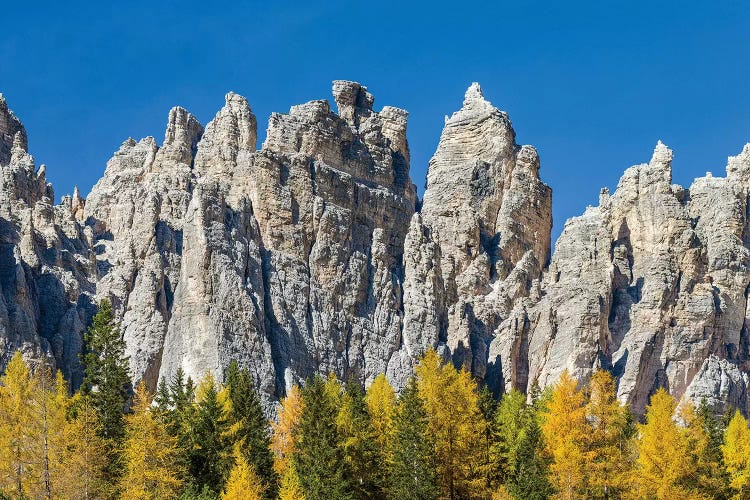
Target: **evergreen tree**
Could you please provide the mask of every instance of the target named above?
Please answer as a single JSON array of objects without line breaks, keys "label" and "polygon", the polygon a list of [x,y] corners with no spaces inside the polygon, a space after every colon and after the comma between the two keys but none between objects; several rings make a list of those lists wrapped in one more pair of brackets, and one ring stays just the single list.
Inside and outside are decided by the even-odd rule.
[{"label": "evergreen tree", "polygon": [[276,498],[278,487],[278,478],[274,468],[274,458],[271,450],[268,424],[262,409],[260,399],[256,393],[250,372],[246,369],[240,369],[237,363],[233,361],[228,368],[226,375],[226,382],[231,402],[231,422],[235,430],[235,438],[238,442],[242,459],[248,463],[257,477],[259,477],[264,487],[264,498]]},{"label": "evergreen tree", "polygon": [[732,490],[736,492],[736,498],[744,499],[750,497],[750,429],[748,429],[748,423],[739,411],[735,411],[725,430],[724,437],[724,443],[721,447],[725,466],[730,479],[730,485]]},{"label": "evergreen tree", "polygon": [[492,476],[495,484],[506,484],[516,473],[516,462],[519,450],[519,446],[533,418],[533,410],[527,405],[526,395],[514,389],[502,397],[497,408],[492,428],[493,432],[492,446],[490,451],[493,468]]},{"label": "evergreen tree", "polygon": [[128,359],[125,354],[126,345],[114,316],[110,302],[104,299],[99,306],[99,310],[93,319],[91,324],[84,334],[85,350],[83,357],[85,372],[81,390],[85,395],[90,396],[92,404],[99,414],[102,425],[102,436],[106,439],[119,443],[124,436],[123,413],[126,407],[131,389],[131,383],[128,373]]},{"label": "evergreen tree", "polygon": [[182,483],[179,468],[177,443],[175,438],[169,435],[163,423],[156,418],[150,406],[151,399],[142,381],[135,391],[132,414],[126,416],[125,438],[122,454],[125,469],[121,479],[121,498],[125,500],[171,498],[176,495]]},{"label": "evergreen tree", "polygon": [[187,443],[187,458],[192,490],[200,492],[209,491],[216,495],[222,490],[233,463],[232,443],[230,437],[230,425],[231,405],[227,389],[218,390],[213,376],[209,373],[201,381],[196,392],[196,403],[189,408],[183,423],[184,427],[182,431]]},{"label": "evergreen tree", "polygon": [[307,500],[347,500],[353,498],[351,486],[347,479],[348,473],[336,426],[337,407],[332,399],[330,380],[326,383],[319,375],[308,382],[302,393],[304,408],[298,430],[298,436],[296,442],[297,450],[294,456],[294,466]]},{"label": "evergreen tree", "polygon": [[245,458],[245,454],[238,451],[235,458],[235,464],[232,468],[228,479],[224,489],[221,495],[221,500],[260,500],[264,498],[267,490],[265,486],[251,464]]},{"label": "evergreen tree", "polygon": [[163,376],[159,382],[156,393],[153,401],[160,418],[166,421],[168,419],[167,416],[172,410],[172,404],[170,390]]},{"label": "evergreen tree", "polygon": [[554,490],[549,481],[549,464],[544,455],[544,443],[542,431],[538,422],[539,417],[534,415],[526,422],[515,452],[511,475],[507,478],[506,487],[509,493],[517,500],[545,500],[553,494]]},{"label": "evergreen tree", "polygon": [[393,424],[393,437],[391,443],[391,453],[392,459],[389,472],[388,498],[402,500],[428,500],[440,498],[440,491],[434,458],[435,445],[428,431],[428,418],[418,391],[416,380],[413,377],[400,396]]},{"label": "evergreen tree", "polygon": [[697,412],[691,400],[686,400],[680,405],[679,416],[685,427],[684,431],[687,437],[689,454],[685,459],[690,462],[690,467],[695,472],[685,479],[685,486],[707,498],[721,498],[727,493],[728,479],[725,475],[721,462],[720,447],[718,454],[714,452],[709,431],[713,424],[705,419],[713,419],[713,415]]},{"label": "evergreen tree", "polygon": [[348,477],[355,499],[381,498],[385,482],[384,469],[381,465],[384,461],[384,457],[380,452],[364,395],[360,387],[354,380],[350,380],[341,399],[341,405],[336,422],[342,449],[347,467]]},{"label": "evergreen tree", "polygon": [[484,421],[484,428],[482,457],[484,461],[482,468],[485,473],[485,489],[491,492],[496,482],[496,468],[492,459],[492,451],[494,440],[494,419],[498,404],[489,388],[486,384],[482,384],[478,392],[479,396],[478,407]]}]

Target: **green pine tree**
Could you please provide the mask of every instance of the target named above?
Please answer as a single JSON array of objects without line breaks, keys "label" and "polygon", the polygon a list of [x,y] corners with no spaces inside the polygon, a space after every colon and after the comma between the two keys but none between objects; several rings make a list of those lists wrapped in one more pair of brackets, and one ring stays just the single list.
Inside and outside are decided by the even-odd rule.
[{"label": "green pine tree", "polygon": [[218,391],[213,377],[209,374],[201,382],[197,390],[196,402],[185,410],[185,414],[182,420],[182,439],[178,439],[178,444],[186,447],[187,460],[191,483],[187,489],[205,494],[207,490],[217,495],[222,489],[233,464],[232,443],[230,436],[230,405],[226,390]]},{"label": "green pine tree", "polygon": [[526,395],[515,389],[503,396],[496,411],[493,426],[493,442],[491,448],[491,453],[493,468],[492,476],[495,484],[505,484],[515,475],[516,461],[521,441],[530,425],[533,409],[527,405]]},{"label": "green pine tree", "polygon": [[110,301],[104,300],[100,303],[98,311],[84,335],[85,349],[83,356],[85,374],[81,388],[81,392],[91,397],[92,403],[99,415],[102,423],[102,433],[104,438],[120,442],[124,435],[123,413],[126,409],[129,396],[133,391],[129,375],[128,358],[125,354],[126,345],[114,316]]},{"label": "green pine tree", "polygon": [[342,404],[337,419],[337,425],[348,473],[349,481],[356,499],[382,498],[385,479],[384,469],[381,465],[385,456],[378,447],[375,433],[362,389],[354,380],[350,380],[347,384],[342,400]]},{"label": "green pine tree", "polygon": [[543,454],[544,445],[542,432],[536,417],[529,419],[524,429],[519,443],[515,452],[512,471],[506,482],[507,491],[516,499],[521,500],[545,500],[552,495],[553,490],[548,478],[549,465]]},{"label": "green pine tree", "polygon": [[325,381],[321,376],[315,376],[302,391],[304,408],[298,430],[297,452],[294,456],[294,463],[306,500],[348,500],[353,499],[352,489],[347,479],[348,473],[336,426],[337,407],[327,394]]},{"label": "green pine tree", "polygon": [[698,490],[707,497],[718,499],[730,498],[729,484],[730,480],[723,462],[723,455],[721,447],[724,443],[724,428],[720,420],[716,417],[704,397],[696,410],[696,418],[707,438],[707,443],[698,457]]},{"label": "green pine tree", "polygon": [[232,361],[226,372],[226,382],[231,402],[231,422],[236,429],[235,438],[239,444],[240,450],[245,459],[251,466],[262,482],[264,487],[264,498],[272,499],[276,497],[278,490],[278,478],[273,466],[273,455],[270,449],[270,441],[268,421],[265,416],[250,373],[247,369],[240,369],[236,361]]},{"label": "green pine tree", "polygon": [[408,500],[429,500],[439,498],[440,492],[437,473],[434,461],[434,444],[428,433],[428,424],[427,415],[418,391],[416,381],[413,377],[400,396],[394,424],[394,434],[392,442],[392,461],[390,465],[390,482],[388,490],[388,498]]},{"label": "green pine tree", "polygon": [[485,462],[481,470],[485,471],[485,485],[490,491],[496,479],[495,469],[492,458],[492,448],[494,440],[493,423],[498,404],[492,392],[486,384],[482,384],[479,390],[479,408],[486,424],[483,436],[483,458]]},{"label": "green pine tree", "polygon": [[83,395],[88,397],[101,423],[100,431],[106,447],[106,464],[104,468],[105,481],[115,485],[122,470],[120,451],[125,435],[125,427],[123,415],[127,408],[129,396],[132,392],[132,386],[129,374],[128,358],[125,354],[126,345],[114,316],[110,301],[104,300],[100,303],[98,311],[84,335],[85,348],[82,357],[85,368],[85,375],[80,389]]}]

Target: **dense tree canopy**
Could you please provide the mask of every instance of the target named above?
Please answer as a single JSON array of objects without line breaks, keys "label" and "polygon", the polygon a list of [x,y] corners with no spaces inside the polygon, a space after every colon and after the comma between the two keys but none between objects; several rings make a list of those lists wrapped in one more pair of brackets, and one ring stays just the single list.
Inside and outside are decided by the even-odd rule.
[{"label": "dense tree canopy", "polygon": [[739,410],[718,419],[704,400],[697,408],[689,401],[676,402],[664,389],[654,391],[641,424],[617,398],[614,378],[607,371],[597,371],[584,383],[564,372],[556,383],[542,392],[535,383],[529,395],[513,390],[496,400],[466,373],[429,351],[418,364],[415,377],[398,392],[381,375],[366,390],[353,379],[343,383],[333,376],[314,376],[301,387],[292,386],[276,408],[263,408],[251,373],[234,362],[227,368],[223,384],[207,372],[196,386],[179,369],[170,380],[160,381],[153,399],[142,383],[129,398],[130,383],[121,370],[124,361],[117,327],[106,304],[89,330],[90,362],[85,385],[72,396],[60,372],[53,374],[44,362],[28,363],[20,352],[13,355],[0,382],[0,493],[6,498],[151,499],[214,500],[221,499],[449,499],[648,498],[665,499],[750,498],[750,428]]}]

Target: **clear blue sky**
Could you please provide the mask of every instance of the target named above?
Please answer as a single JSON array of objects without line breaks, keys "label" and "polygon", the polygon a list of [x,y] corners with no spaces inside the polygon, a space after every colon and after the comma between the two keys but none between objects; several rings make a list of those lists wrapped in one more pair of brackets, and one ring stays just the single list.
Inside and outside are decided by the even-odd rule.
[{"label": "clear blue sky", "polygon": [[465,88],[473,81],[481,82],[486,97],[511,115],[519,143],[535,144],[541,155],[543,179],[552,186],[556,237],[565,219],[581,213],[587,204],[597,204],[600,186],[614,188],[625,167],[647,161],[658,138],[675,150],[674,180],[685,185],[708,170],[721,175],[728,155],[736,155],[750,138],[750,6],[748,2],[646,1],[550,2],[411,2],[407,1],[231,2],[185,0],[177,2],[5,2],[0,11],[0,88],[29,131],[30,148],[38,163],[46,163],[58,197],[78,184],[86,194],[103,171],[106,161],[125,138],[152,135],[162,140],[169,107],[182,104],[206,124],[223,104],[223,96],[229,89],[246,96],[259,119],[262,139],[269,114],[311,99],[329,98],[332,79],[352,79],[366,84],[376,97],[376,108],[388,104],[408,109],[413,178],[422,193],[428,160],[436,147],[444,117],[460,107]]}]

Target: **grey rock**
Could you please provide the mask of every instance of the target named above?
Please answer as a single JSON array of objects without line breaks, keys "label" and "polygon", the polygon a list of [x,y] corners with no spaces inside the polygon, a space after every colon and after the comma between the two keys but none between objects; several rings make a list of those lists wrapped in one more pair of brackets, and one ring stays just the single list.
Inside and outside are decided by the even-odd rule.
[{"label": "grey rock", "polygon": [[246,99],[232,92],[205,130],[188,110],[172,108],[161,147],[153,137],[124,141],[85,200],[76,188],[57,205],[43,165],[37,171],[21,124],[0,96],[0,365],[20,348],[29,360],[57,365],[77,385],[82,375],[78,360],[83,332],[100,299],[110,298],[122,323],[133,378],[153,388],[180,368],[196,380],[209,371],[221,378],[232,359],[251,369],[268,411],[289,386],[319,372],[368,383],[383,372],[398,389],[407,382],[420,355],[430,347],[483,380],[497,393],[553,384],[565,369],[584,382],[597,369],[608,369],[618,377],[618,396],[640,414],[657,386],[667,387],[677,398],[705,399],[717,413],[732,405],[748,412],[750,241],[747,212],[750,193],[750,144],[728,161],[726,177],[701,176],[688,189],[671,183],[672,152],[659,142],[649,163],[626,169],[614,194],[602,189],[599,205],[569,220],[550,255],[551,189],[540,180],[540,159],[534,147],[518,145],[509,117],[484,98],[478,83],[469,86],[461,109],[448,118],[428,171],[424,199],[419,203],[409,172],[406,111],[388,106],[376,111],[372,94],[358,82],[334,81],[335,113],[327,101],[312,101],[270,116],[265,143],[257,150],[257,121]]}]

